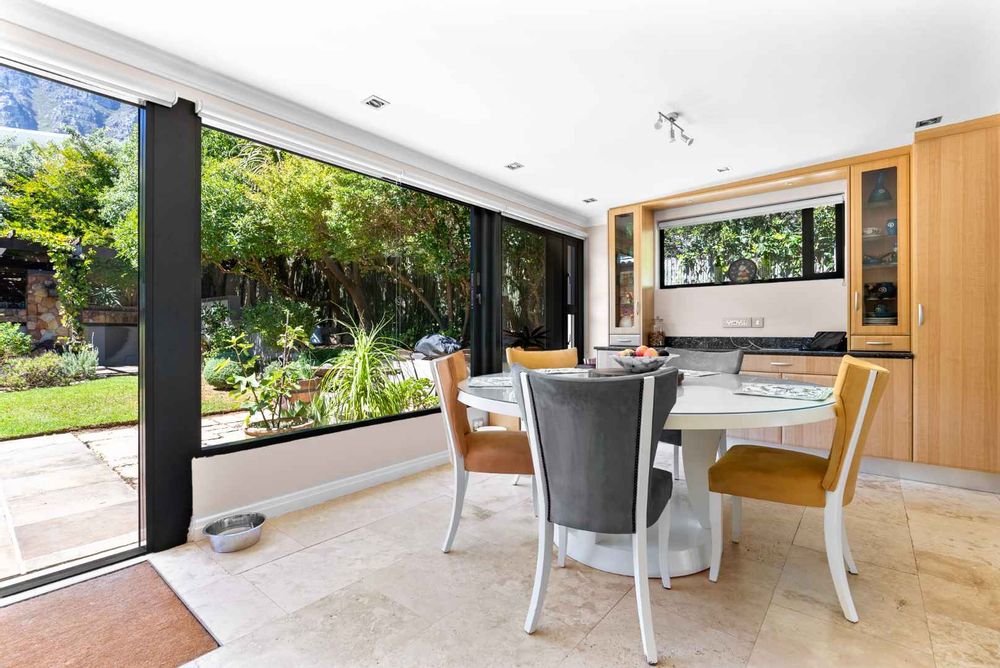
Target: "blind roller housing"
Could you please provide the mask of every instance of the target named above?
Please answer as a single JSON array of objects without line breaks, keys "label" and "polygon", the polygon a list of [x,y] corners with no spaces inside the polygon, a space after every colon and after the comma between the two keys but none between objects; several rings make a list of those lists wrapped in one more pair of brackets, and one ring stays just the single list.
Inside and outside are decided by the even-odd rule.
[{"label": "blind roller housing", "polygon": [[843,193],[833,194],[753,207],[736,209],[662,221],[658,225],[659,229],[705,224],[735,219],[766,215],[829,205],[843,204],[845,200]]}]

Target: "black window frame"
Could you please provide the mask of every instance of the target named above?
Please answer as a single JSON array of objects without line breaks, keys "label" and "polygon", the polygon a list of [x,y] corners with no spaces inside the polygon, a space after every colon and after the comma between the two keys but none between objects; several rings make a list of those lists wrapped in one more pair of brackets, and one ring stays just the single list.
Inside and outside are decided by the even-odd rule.
[{"label": "black window frame", "polygon": [[[778,278],[758,279],[742,283],[735,283],[731,281],[666,285],[663,265],[664,257],[665,229],[658,229],[657,269],[659,277],[659,289],[667,289],[748,285],[835,279],[843,279],[845,275],[846,253],[845,235],[846,215],[845,202],[835,203],[835,271],[820,273],[815,272],[814,218],[813,207],[799,209],[802,215],[802,276]],[[735,215],[730,219],[738,219],[739,215]]]}]

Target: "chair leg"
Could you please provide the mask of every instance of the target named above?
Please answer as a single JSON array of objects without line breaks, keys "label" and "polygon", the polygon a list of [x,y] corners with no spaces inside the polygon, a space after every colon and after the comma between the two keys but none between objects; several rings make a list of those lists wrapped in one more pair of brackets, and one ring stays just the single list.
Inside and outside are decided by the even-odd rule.
[{"label": "chair leg", "polygon": [[742,497],[736,496],[731,496],[732,519],[731,540],[734,543],[739,543],[741,536],[742,504]]},{"label": "chair leg", "polygon": [[709,511],[711,530],[711,558],[709,574],[709,580],[717,583],[723,549],[722,540],[722,526],[723,522],[722,505],[722,494],[709,491]]},{"label": "chair leg", "polygon": [[517,486],[519,482],[520,479],[520,475],[515,475],[514,481],[512,482],[513,486]]},{"label": "chair leg", "polygon": [[648,562],[646,532],[645,527],[638,527],[636,533],[632,537],[633,565],[634,578],[642,645],[647,662],[652,665],[657,663],[658,658],[653,626],[648,577]]},{"label": "chair leg", "polygon": [[536,570],[532,596],[527,617],[524,626],[526,633],[531,634],[536,630],[543,605],[549,576],[551,570],[553,531],[553,524],[539,517],[539,537]]},{"label": "chair leg", "polygon": [[461,516],[465,494],[468,482],[468,473],[464,468],[463,464],[460,468],[461,461],[454,466],[454,475],[455,489],[453,499],[452,513],[446,537],[442,547],[443,553],[448,553],[451,549],[457,530]]},{"label": "chair leg", "polygon": [[844,559],[848,572],[852,574],[857,575],[859,571],[853,557],[848,540],[846,525],[846,520],[842,518],[842,538]]},{"label": "chair leg", "polygon": [[538,517],[538,493],[535,476],[531,476],[531,486],[532,498],[533,512],[535,517]]},{"label": "chair leg", "polygon": [[834,500],[828,500],[824,510],[824,530],[826,554],[829,567],[836,593],[844,615],[851,623],[859,620],[851,595],[845,567],[845,558],[843,538],[843,512],[842,505]]},{"label": "chair leg", "polygon": [[673,477],[675,481],[680,479],[679,473],[680,465],[680,446],[675,444],[673,447]]},{"label": "chair leg", "polygon": [[668,502],[658,522],[658,532],[659,536],[658,547],[658,555],[662,586],[666,589],[671,589],[671,584],[669,570],[669,542],[671,522],[671,506],[674,500],[671,498]]},{"label": "chair leg", "polygon": [[564,569],[565,566],[568,535],[567,527],[560,525],[557,529],[557,546],[558,550],[557,555],[557,566]]}]

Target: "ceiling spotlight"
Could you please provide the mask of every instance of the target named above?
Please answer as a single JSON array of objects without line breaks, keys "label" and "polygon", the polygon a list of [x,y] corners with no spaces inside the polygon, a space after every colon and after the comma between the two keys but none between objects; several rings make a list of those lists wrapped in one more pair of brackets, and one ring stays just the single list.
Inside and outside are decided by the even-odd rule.
[{"label": "ceiling spotlight", "polygon": [[524,167],[524,165],[518,162],[511,162],[504,166],[511,171],[520,169]]},{"label": "ceiling spotlight", "polygon": [[597,202],[598,201],[596,198],[590,197],[591,198],[586,198],[582,200],[584,203],[588,203],[588,204]]},{"label": "ceiling spotlight", "polygon": [[683,128],[677,124],[677,118],[681,115],[677,112],[672,112],[668,114],[658,112],[657,118],[654,124],[654,129],[658,130],[662,128],[665,122],[669,124],[669,141],[672,143],[676,141],[676,132],[679,132],[682,142],[689,146],[693,144],[694,139],[686,134]]},{"label": "ceiling spotlight", "polygon": [[915,127],[918,129],[932,125],[940,123],[942,119],[942,116],[938,116],[930,118],[921,120],[916,122]]},{"label": "ceiling spotlight", "polygon": [[730,166],[723,166],[717,168],[717,172],[722,173],[728,172],[732,170]]},{"label": "ceiling spotlight", "polygon": [[362,100],[363,104],[377,110],[382,108],[388,105],[390,103],[388,101],[375,95],[372,95]]}]

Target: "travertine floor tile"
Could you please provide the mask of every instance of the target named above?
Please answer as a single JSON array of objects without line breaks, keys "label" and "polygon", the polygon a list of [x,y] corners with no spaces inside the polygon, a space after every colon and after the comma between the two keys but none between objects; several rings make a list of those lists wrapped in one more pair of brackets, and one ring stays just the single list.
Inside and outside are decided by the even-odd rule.
[{"label": "travertine floor tile", "polygon": [[[847,531],[853,555],[856,560],[909,573],[916,573],[916,566],[908,528],[905,524],[897,524],[857,518],[847,515],[846,520]],[[809,548],[825,553],[825,547],[822,508],[806,508],[803,518],[795,537],[794,545]]]},{"label": "travertine floor tile", "polygon": [[[397,513],[368,525],[365,527],[394,541],[403,549],[423,555],[441,550],[451,517],[452,501],[451,496],[439,496],[403,512]],[[467,502],[463,506],[463,512],[452,548],[456,552],[464,551],[470,544],[479,540],[475,529],[477,525],[491,517],[493,513]]]},{"label": "travertine floor tile", "polygon": [[863,563],[859,567],[859,575],[848,575],[850,590],[861,620],[854,625],[844,617],[835,592],[825,554],[805,548],[793,547],[774,594],[773,603],[839,625],[856,628],[866,633],[916,649],[929,652],[931,648],[918,576]]},{"label": "travertine floor tile", "polygon": [[491,511],[497,512],[518,504],[525,499],[531,499],[531,476],[522,476],[518,484],[514,485],[515,476],[471,473],[465,497],[466,501]]},{"label": "travertine floor tile", "polygon": [[413,612],[377,593],[371,592],[359,586],[352,586],[325,597],[302,609],[199,658],[198,665],[205,668],[231,666],[293,666],[297,668],[340,666],[409,665],[409,662],[385,662],[386,656],[403,644],[424,632],[431,623]]},{"label": "travertine floor tile", "polygon": [[784,563],[804,512],[802,507],[743,498],[742,506],[741,541],[735,544],[731,542],[731,503],[727,496],[724,502],[724,523],[723,534],[725,541],[724,552],[735,553],[780,568]]},{"label": "travertine floor tile", "polygon": [[965,519],[911,510],[909,528],[920,572],[933,575],[977,588],[987,588],[1000,589],[1000,520],[994,521]]},{"label": "travertine floor tile", "polygon": [[[653,608],[653,619],[660,666],[745,666],[752,648],[752,641],[742,640],[661,606]],[[634,591],[630,591],[615,607],[574,649],[562,665],[569,667],[647,666],[641,646],[639,625]]]},{"label": "travertine floor tile", "polygon": [[771,668],[778,666],[792,666],[799,668],[810,666],[825,667],[837,665],[848,666],[919,666],[934,667],[934,661],[930,652],[923,652],[871,636],[857,629],[830,623],[774,604],[768,612],[750,658],[749,665]]},{"label": "travertine floor tile", "polygon": [[931,614],[928,619],[936,662],[939,668],[963,667],[967,668],[977,666],[993,668],[1000,665],[1000,631],[965,622],[941,615]]},{"label": "travertine floor tile", "polygon": [[982,520],[995,525],[1000,521],[1000,496],[990,493],[905,480],[900,481],[907,511],[931,513],[953,518],[977,521]]},{"label": "travertine floor tile", "polygon": [[944,615],[966,622],[991,628],[1000,632],[1000,589],[970,586],[921,572],[919,576],[925,608],[928,614]]},{"label": "travertine floor tile", "polygon": [[266,525],[258,543],[248,548],[236,552],[222,553],[214,552],[209,541],[205,539],[197,543],[206,553],[230,574],[238,574],[303,549],[302,545],[282,532]]},{"label": "travertine floor tile", "polygon": [[190,543],[150,555],[149,561],[161,576],[173,590],[183,597],[186,593],[205,586],[228,576],[227,572],[203,550],[194,543]]},{"label": "travertine floor tile", "polygon": [[203,587],[186,592],[182,600],[216,639],[220,644],[230,642],[243,635],[285,616],[285,612],[265,595],[240,576],[229,576],[210,583]]},{"label": "travertine floor tile", "polygon": [[243,572],[243,576],[267,595],[287,612],[295,611],[359,580],[368,574],[395,562],[406,552],[394,542],[375,532],[362,528]]},{"label": "travertine floor tile", "polygon": [[846,517],[898,524],[905,524],[907,520],[906,509],[899,480],[887,477],[864,474],[860,474],[852,502],[845,508]]}]

